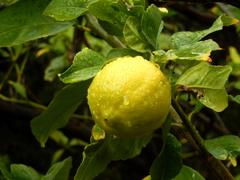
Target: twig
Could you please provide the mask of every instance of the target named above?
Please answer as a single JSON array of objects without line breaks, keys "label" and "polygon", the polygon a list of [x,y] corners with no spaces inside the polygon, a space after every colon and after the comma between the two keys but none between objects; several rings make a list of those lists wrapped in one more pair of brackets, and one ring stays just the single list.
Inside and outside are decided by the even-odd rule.
[{"label": "twig", "polygon": [[47,108],[47,107],[37,103],[27,100],[23,100],[14,98],[10,98],[5,96],[1,94],[0,93],[0,98],[1,100],[13,103],[22,104],[28,105],[41,110],[46,110]]},{"label": "twig", "polygon": [[14,65],[14,63],[12,63],[4,76],[2,82],[0,84],[0,91],[1,91],[6,81],[10,75],[13,69]]},{"label": "twig", "polygon": [[222,119],[219,114],[213,111],[213,113],[215,117],[215,118],[219,125],[222,130],[223,133],[224,131],[224,134],[230,134],[230,132],[225,125]]},{"label": "twig", "polygon": [[29,51],[27,51],[22,63],[20,67],[18,76],[17,77],[17,82],[20,82],[22,78],[22,76],[26,66],[26,64],[29,58]]},{"label": "twig", "polygon": [[216,159],[210,154],[208,152],[205,147],[203,138],[200,135],[190,120],[181,107],[176,100],[173,100],[172,103],[173,107],[178,114],[181,119],[183,123],[187,129],[198,146],[199,148],[199,153],[203,155],[206,158],[203,158],[207,161],[207,165],[209,165],[209,166],[217,176],[219,179],[226,180],[234,180],[233,176],[231,174],[221,161],[220,161]]},{"label": "twig", "polygon": [[73,38],[71,48],[69,51],[68,55],[68,59],[69,63],[72,63],[73,60],[75,55],[77,55],[75,54],[81,50],[82,43],[83,44],[87,44],[84,34],[84,30],[80,28],[77,25],[75,28],[74,26]]},{"label": "twig", "polygon": [[112,46],[118,48],[123,48],[126,46],[115,36],[109,35],[101,26],[98,22],[96,18],[94,16],[87,14],[86,17],[90,26],[92,30],[98,34],[100,36],[107,42]]},{"label": "twig", "polygon": [[216,18],[216,16],[215,15],[208,12],[204,12],[200,11],[193,7],[189,5],[187,6],[183,3],[171,3],[173,4],[168,6],[171,7],[172,7],[176,10],[180,12],[188,17],[192,17],[190,18],[195,19],[202,23],[209,25],[213,23],[213,22]]},{"label": "twig", "polygon": [[[191,145],[197,150],[199,151],[199,147],[198,145],[193,138],[186,129],[181,128],[181,129],[175,126],[172,126],[173,131],[174,129],[175,135],[176,133],[178,137],[182,137],[186,138]],[[181,118],[174,108],[171,105],[170,110],[170,114],[174,121],[175,122],[178,124],[183,123],[182,119]]]},{"label": "twig", "polygon": [[[219,116],[220,115],[214,112],[210,112],[215,116],[216,123],[215,121],[212,125],[213,129],[217,131],[219,133],[224,135],[229,134],[230,134],[230,131],[227,129],[222,120],[219,120],[222,118]],[[203,122],[208,124],[212,122],[213,120],[203,113],[202,112],[198,112],[193,114],[191,115],[193,116],[189,116],[190,119],[194,117],[199,118],[197,119],[201,119],[198,121],[203,121]],[[188,110],[192,111],[192,108],[188,105],[190,104],[185,103],[181,103],[181,107],[182,105],[184,109],[188,109]]]},{"label": "twig", "polygon": [[240,0],[151,0],[151,2],[157,2],[155,3],[162,2],[179,2],[182,1],[180,2],[190,3],[188,2],[195,3],[211,3],[220,2],[233,5],[237,7],[240,7]]},{"label": "twig", "polygon": [[199,152],[197,151],[192,151],[194,152],[184,153],[182,155],[183,160],[184,159],[191,158],[195,156],[198,156],[199,154]]},{"label": "twig", "polygon": [[[29,100],[25,100],[13,98],[7,97],[1,94],[0,95],[0,100],[17,104],[22,104],[30,106],[35,108],[41,111],[47,110],[48,107],[37,103]],[[72,116],[72,118],[81,119],[88,120],[92,120],[92,118],[87,116],[76,114],[72,114],[71,118]]]}]

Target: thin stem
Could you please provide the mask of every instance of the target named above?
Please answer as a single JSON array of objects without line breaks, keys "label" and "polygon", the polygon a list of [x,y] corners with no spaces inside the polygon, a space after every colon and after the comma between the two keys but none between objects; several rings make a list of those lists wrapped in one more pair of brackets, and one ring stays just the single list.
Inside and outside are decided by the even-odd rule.
[{"label": "thin stem", "polygon": [[[25,100],[13,98],[7,97],[1,94],[0,95],[0,99],[4,101],[13,103],[20,104],[28,105],[32,107],[36,108],[42,111],[48,110],[47,109],[48,107],[37,103],[29,100]],[[74,114],[73,113],[71,117],[73,118],[87,120],[92,120],[92,118],[88,116],[84,115]]]},{"label": "thin stem", "polygon": [[0,93],[0,98],[1,100],[13,103],[22,104],[28,105],[41,110],[46,110],[47,108],[47,107],[37,103],[27,100],[23,100],[14,98],[10,98],[5,96],[1,94]]},{"label": "thin stem", "polygon": [[222,119],[219,114],[213,111],[213,113],[215,117],[215,118],[218,123],[220,127],[221,130],[222,128],[222,132],[225,134],[230,134],[230,132],[225,125]]},{"label": "thin stem", "polygon": [[29,56],[29,52],[28,50],[24,58],[22,63],[21,64],[20,69],[19,67],[18,81],[16,82],[20,82],[22,78],[23,72],[26,66],[27,61],[28,61]]},{"label": "thin stem", "polygon": [[[203,155],[205,158],[209,167],[213,170],[218,177],[219,179],[226,180],[234,180],[233,176],[231,174],[221,161],[220,161],[216,159],[210,154],[208,152],[205,147],[203,138],[200,135],[195,127],[191,122],[191,121],[185,113],[181,107],[176,100],[173,100],[172,103],[173,107],[181,119],[183,123],[187,129],[198,146],[199,148],[199,153]],[[178,118],[177,121],[179,121]]]},{"label": "thin stem", "polygon": [[2,82],[0,84],[0,92],[1,90],[4,85],[6,81],[10,75],[13,69],[14,65],[14,63],[12,63],[9,68],[4,77],[3,78]]},{"label": "thin stem", "polygon": [[76,114],[72,114],[73,119],[74,118],[88,120],[94,120],[89,116]]},{"label": "thin stem", "polygon": [[183,153],[182,156],[183,159],[191,158],[195,156],[198,156],[199,155],[198,151],[194,151],[194,152]]},{"label": "thin stem", "polygon": [[[198,144],[195,141],[191,135],[188,131],[187,132],[184,125],[183,127],[185,128],[181,128],[174,126],[172,126],[173,130],[174,130],[178,137],[183,137],[183,138],[188,140],[188,141],[196,150],[200,151],[199,148]],[[178,124],[183,123],[183,122],[181,118],[176,110],[171,106],[170,109],[170,114],[173,120]]]},{"label": "thin stem", "polygon": [[116,36],[112,36],[107,33],[101,26],[98,22],[97,20],[94,16],[87,14],[86,17],[90,26],[92,30],[98,34],[100,36],[107,42],[112,46],[118,48],[124,48],[125,46]]},{"label": "thin stem", "polygon": [[202,138],[199,134],[195,127],[193,125],[188,117],[177,102],[178,101],[173,101],[172,104],[177,113],[178,113],[184,124],[189,131],[195,141],[199,143],[198,144],[199,148],[203,151],[207,151],[205,149],[204,142]]},{"label": "thin stem", "polygon": [[240,7],[240,0],[152,0],[149,2],[153,3],[156,2],[154,3],[165,2],[181,2],[190,3],[188,2],[193,3],[211,3],[220,2],[233,5],[233,6]]}]

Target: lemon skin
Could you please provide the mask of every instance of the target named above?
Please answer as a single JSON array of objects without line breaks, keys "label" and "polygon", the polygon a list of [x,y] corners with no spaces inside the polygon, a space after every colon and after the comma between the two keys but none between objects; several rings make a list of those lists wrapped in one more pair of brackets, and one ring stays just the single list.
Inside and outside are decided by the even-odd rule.
[{"label": "lemon skin", "polygon": [[106,65],[94,78],[88,90],[88,104],[94,120],[100,127],[108,133],[121,137],[131,137],[142,136],[151,133],[162,125],[169,111],[171,100],[171,89],[168,81],[157,65],[144,59],[141,56],[133,57],[126,56],[128,57],[120,57]]}]

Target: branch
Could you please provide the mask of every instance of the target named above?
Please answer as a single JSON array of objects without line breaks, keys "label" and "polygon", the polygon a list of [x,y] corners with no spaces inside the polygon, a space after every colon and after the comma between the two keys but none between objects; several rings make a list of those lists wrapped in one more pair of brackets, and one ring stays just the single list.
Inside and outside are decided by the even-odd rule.
[{"label": "branch", "polygon": [[191,121],[180,106],[177,101],[173,100],[172,102],[173,108],[177,112],[183,123],[191,135],[193,139],[197,145],[199,150],[198,150],[200,154],[204,156],[204,158],[207,162],[207,164],[213,171],[216,175],[217,175],[218,179],[227,180],[234,180],[233,176],[231,174],[221,161],[216,159],[210,154],[208,152],[205,147],[204,142],[204,140],[200,135],[195,127],[191,122]]},{"label": "branch", "polygon": [[[14,103],[12,104],[17,104],[26,105],[36,109],[41,112],[46,111],[48,107],[29,100],[18,99],[10,97],[5,96],[1,94],[0,95],[0,103],[1,101],[1,100],[7,102]],[[84,115],[80,115],[75,113],[74,115],[73,113],[71,117],[73,118],[87,120],[92,120],[92,118]]]},{"label": "branch", "polygon": [[87,16],[86,14],[86,17],[90,26],[90,28],[100,36],[108,43],[113,47],[119,48],[123,48],[126,46],[115,36],[109,35],[101,26],[98,22],[96,18],[93,16],[88,14]]},{"label": "branch", "polygon": [[[44,106],[39,104],[36,106],[37,103],[34,102],[34,106],[32,106],[33,104],[32,105],[33,102],[29,104],[29,101],[24,102],[24,100],[18,100],[4,96],[0,95],[0,113],[4,118],[6,113],[7,116],[7,114],[12,115],[21,119],[29,121],[44,111],[47,107]],[[93,122],[92,118],[86,115],[74,114],[72,114],[72,115],[69,122],[64,129],[64,130],[70,132],[67,134],[71,134],[71,136],[76,137],[82,138],[88,140],[91,134],[91,129],[90,125],[85,123],[86,121],[87,120],[89,122]],[[85,120],[85,121],[81,121],[84,120]]]},{"label": "branch", "polygon": [[190,3],[188,2],[193,3],[211,3],[220,2],[233,5],[233,6],[240,7],[240,0],[151,0],[150,2],[154,3],[155,1],[155,3],[164,2],[183,2]]}]

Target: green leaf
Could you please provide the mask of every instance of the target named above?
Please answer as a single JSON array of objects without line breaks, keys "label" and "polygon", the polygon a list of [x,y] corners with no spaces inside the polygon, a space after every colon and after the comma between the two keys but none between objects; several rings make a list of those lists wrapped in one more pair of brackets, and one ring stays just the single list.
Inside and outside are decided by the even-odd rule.
[{"label": "green leaf", "polygon": [[225,89],[218,89],[220,90],[214,89],[204,89],[203,92],[202,96],[200,96],[199,101],[207,107],[212,109],[216,111],[216,112],[220,112],[224,110],[228,105],[228,95]]},{"label": "green leaf", "polygon": [[6,180],[11,180],[10,170],[9,166],[10,168],[10,162],[8,157],[6,156],[0,156],[0,171],[3,176]]},{"label": "green leaf", "polygon": [[229,54],[231,59],[233,63],[240,64],[240,56],[236,48],[231,46],[230,48],[229,46]]},{"label": "green leaf", "polygon": [[87,180],[92,179],[102,172],[107,166],[111,161],[121,160],[125,160],[131,158],[132,158],[140,154],[142,148],[146,146],[149,142],[151,140],[151,136],[145,136],[147,137],[137,138],[130,138],[126,139],[126,138],[122,139],[118,138],[108,137],[101,141],[94,142],[86,147],[83,154],[83,160],[77,171],[77,172],[74,178],[76,180]]},{"label": "green leaf", "polygon": [[166,142],[169,137],[168,136],[170,132],[172,123],[172,118],[171,120],[170,115],[168,115],[162,127],[162,134],[163,140],[165,144],[164,145],[165,147]]},{"label": "green leaf", "polygon": [[123,29],[126,21],[129,16],[133,16],[137,17],[141,16],[144,10],[143,6],[140,5],[136,6],[129,6],[127,2],[114,0],[99,0],[94,3],[92,3],[89,7],[89,12],[100,20],[99,23],[103,26],[105,30],[111,34],[115,35],[122,36]]},{"label": "green leaf", "polygon": [[70,117],[77,108],[79,105],[83,100],[86,95],[87,89],[89,85],[88,81],[84,82],[83,82],[67,86],[60,91],[56,95],[50,103],[47,110],[32,120],[31,123],[32,132],[38,141],[40,142],[41,146],[44,146],[50,134],[59,128],[65,126],[68,121]]},{"label": "green leaf", "polygon": [[239,104],[240,104],[240,95],[235,96],[235,97],[231,95],[229,95],[230,100],[231,100]]},{"label": "green leaf", "polygon": [[202,62],[197,65],[190,68],[186,71],[181,76],[176,83],[176,84],[181,85],[183,85],[189,88],[197,88],[216,89],[223,89],[226,82],[230,73],[232,68],[228,65],[224,66],[217,66],[211,65],[205,62]]},{"label": "green leaf", "polygon": [[[95,37],[97,36],[91,33],[85,33],[85,36],[86,40],[88,43],[89,48],[97,52],[105,57],[109,52],[112,48],[112,46],[108,44],[105,40],[99,37]],[[92,20],[97,20],[93,17],[91,16]],[[91,17],[89,16],[88,16],[89,18]],[[97,23],[96,21],[94,22]]]},{"label": "green leaf", "polygon": [[117,48],[110,50],[110,51],[107,56],[108,59],[111,59],[119,57],[128,56],[134,56],[132,57],[139,55],[139,54],[138,52],[131,49],[125,48]]},{"label": "green leaf", "polygon": [[18,94],[22,96],[23,98],[27,98],[27,95],[25,86],[20,83],[12,81],[8,81],[9,84],[12,85],[12,86]]},{"label": "green leaf", "polygon": [[54,164],[55,165],[51,166],[46,175],[45,175],[40,179],[43,180],[67,180],[69,179],[69,175],[72,165],[72,158],[70,157],[62,161]]},{"label": "green leaf", "polygon": [[192,90],[197,91],[198,95],[196,96],[199,98],[200,102],[204,104],[206,106],[218,112],[219,112],[225,109],[228,105],[228,98],[224,86],[232,69],[230,66],[214,66],[209,64],[205,62],[202,62],[197,65],[190,68],[183,73],[177,81],[176,84],[179,85],[183,86],[189,90]]},{"label": "green leaf", "polygon": [[240,90],[240,81],[236,81],[233,85],[235,89]]},{"label": "green leaf", "polygon": [[236,48],[234,47],[229,47],[229,53],[231,60],[232,61],[228,64],[231,65],[232,69],[233,69],[232,72],[233,75],[238,76],[240,75],[240,56]]},{"label": "green leaf", "polygon": [[50,138],[55,141],[58,145],[60,145],[64,147],[66,147],[69,141],[68,137],[66,135],[65,136],[63,132],[57,130],[55,131],[52,133],[51,132]]},{"label": "green leaf", "polygon": [[17,2],[19,0],[0,0],[0,3],[4,3],[3,4],[8,6]]},{"label": "green leaf", "polygon": [[232,69],[232,70],[231,74],[235,76],[239,76],[240,74],[240,64],[231,62],[228,64],[231,65]]},{"label": "green leaf", "polygon": [[143,33],[147,40],[149,44],[151,44],[153,48],[158,49],[159,49],[161,43],[159,37],[160,39],[160,34],[163,28],[163,24],[162,17],[160,10],[154,5],[150,5],[152,6],[149,6],[143,16],[142,21],[142,29]]},{"label": "green leaf", "polygon": [[63,73],[59,76],[61,81],[65,83],[74,83],[82,81],[87,80],[95,76],[103,66],[106,61],[106,59],[99,54],[87,48],[84,48],[81,52],[77,53],[75,57],[74,56],[73,64]]},{"label": "green leaf", "polygon": [[217,43],[211,40],[206,40],[204,41],[200,41],[193,44],[189,46],[187,45],[180,48],[176,50],[170,50],[166,53],[169,54],[170,58],[167,59],[172,60],[193,60],[208,61],[211,53],[211,51],[218,50],[220,49]]},{"label": "green leaf", "polygon": [[75,19],[80,16],[84,14],[88,9],[87,7],[88,7],[90,1],[88,0],[78,0],[72,1],[56,0],[52,0],[45,10],[43,14],[51,17],[59,21],[66,21]]},{"label": "green leaf", "polygon": [[232,157],[236,158],[239,154],[240,156],[240,139],[238,136],[230,135],[227,135],[223,136],[208,140],[205,140],[204,144],[209,153],[213,155],[216,158],[221,160],[225,160],[231,157]]},{"label": "green leaf", "polygon": [[11,6],[4,9],[0,11],[0,47],[17,45],[28,41],[55,34],[64,30],[73,25],[74,21],[58,22],[49,17],[43,16],[42,13],[46,6],[49,2],[49,0],[34,1],[32,0],[26,0],[24,1],[20,1]]},{"label": "green leaf", "polygon": [[41,180],[41,176],[36,170],[31,167],[21,164],[13,164],[10,166],[11,172],[11,178],[14,180]]},{"label": "green leaf", "polygon": [[238,21],[236,19],[226,16],[223,15],[218,18],[217,19],[210,28],[209,28],[205,30],[193,32],[178,32],[172,35],[171,46],[175,49],[181,48],[183,46],[188,45],[195,43],[199,41],[206,36],[211,33],[217,31],[222,30],[223,26],[228,26],[234,24],[236,24]]},{"label": "green leaf", "polygon": [[120,1],[116,3],[116,1],[112,0],[99,0],[94,3],[92,3],[89,7],[89,12],[100,20],[101,20],[100,23],[107,31],[113,34],[120,35],[121,35],[124,24],[128,16],[127,6],[122,2]]},{"label": "green leaf", "polygon": [[179,174],[174,178],[171,180],[204,180],[205,178],[200,174],[196,171],[190,167],[184,165],[181,170]]},{"label": "green leaf", "polygon": [[126,22],[123,32],[124,38],[128,46],[134,50],[141,52],[146,52],[150,51],[150,49],[149,45],[147,41],[144,37],[144,36],[141,32],[141,27],[139,21],[139,20],[134,17],[129,17]]},{"label": "green leaf", "polygon": [[[116,0],[99,0],[93,3],[89,6],[89,12],[93,15],[97,17],[99,19],[113,23],[122,15],[124,16],[121,18],[125,19],[126,17],[125,13],[119,8],[115,9],[113,6],[113,4],[118,5],[116,2],[115,4]],[[114,17],[113,15],[114,13]]]},{"label": "green leaf", "polygon": [[150,170],[151,180],[170,180],[178,174],[182,166],[181,149],[181,145],[178,141],[172,134],[168,134],[168,135],[162,150],[153,163]]},{"label": "green leaf", "polygon": [[44,72],[44,80],[52,82],[57,76],[60,72],[62,72],[64,68],[66,68],[68,64],[67,60],[65,56],[59,56],[51,60],[50,64],[47,67]]},{"label": "green leaf", "polygon": [[226,8],[229,12],[230,10],[231,15],[234,15],[232,16],[238,19],[240,19],[240,9],[237,7],[230,5],[225,5]]},{"label": "green leaf", "polygon": [[237,180],[240,180],[240,174],[239,174],[233,179]]},{"label": "green leaf", "polygon": [[145,7],[146,5],[146,1],[144,0],[128,0],[124,1],[129,3],[128,4],[131,6],[133,6],[136,5],[134,6],[139,5]]},{"label": "green leaf", "polygon": [[171,37],[169,34],[165,33],[162,32],[162,34],[161,32],[158,38],[158,49],[166,49],[164,50],[170,49]]},{"label": "green leaf", "polygon": [[223,23],[223,26],[227,26],[236,25],[238,22],[239,24],[239,18],[235,18],[230,16],[225,15],[221,15],[223,16],[220,16]]},{"label": "green leaf", "polygon": [[207,40],[203,41],[200,41],[192,44],[188,46],[188,45],[183,46],[178,49],[173,49],[169,50],[166,52],[162,50],[154,51],[154,55],[157,56],[158,62],[164,62],[168,60],[190,60],[207,61],[209,60],[211,52],[215,50],[219,50],[219,47],[217,43],[211,40]]}]

